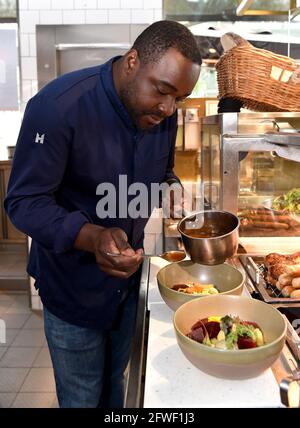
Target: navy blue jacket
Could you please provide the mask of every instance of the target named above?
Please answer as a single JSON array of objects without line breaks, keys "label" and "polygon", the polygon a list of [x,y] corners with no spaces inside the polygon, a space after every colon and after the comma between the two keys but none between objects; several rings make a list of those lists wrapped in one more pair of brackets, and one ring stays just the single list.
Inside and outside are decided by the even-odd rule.
[{"label": "navy blue jacket", "polygon": [[[144,183],[149,190],[151,184],[176,179],[173,172],[177,119],[176,114],[148,132],[143,132],[135,128],[124,106],[118,97],[114,87],[112,73],[113,58],[104,65],[72,72],[51,82],[28,102],[15,153],[5,206],[7,213],[15,226],[33,239],[27,272],[36,280],[35,284],[45,306],[55,315],[66,321],[80,326],[94,328],[110,328],[114,319],[123,294],[133,281],[113,278],[102,272],[96,264],[94,254],[73,249],[76,237],[82,226],[88,222],[106,227],[120,227],[127,233],[130,243],[134,249],[142,248],[147,219],[113,218],[99,219],[95,209],[101,197],[96,191],[99,184],[109,182],[118,187],[119,175],[127,175],[128,186],[134,182]],[[149,215],[153,207],[149,206]]]}]

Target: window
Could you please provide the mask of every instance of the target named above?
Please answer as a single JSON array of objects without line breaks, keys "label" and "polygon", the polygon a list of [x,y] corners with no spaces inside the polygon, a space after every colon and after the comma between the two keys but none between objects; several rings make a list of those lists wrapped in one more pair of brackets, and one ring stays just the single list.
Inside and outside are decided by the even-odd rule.
[{"label": "window", "polygon": [[237,16],[236,11],[242,0],[175,0],[164,0],[164,16],[168,19],[195,21],[220,20],[231,20],[235,21],[248,19],[253,20],[264,20],[268,19],[275,20],[283,20],[291,8],[295,7],[297,1],[293,0],[274,0],[270,1],[260,0],[254,0],[249,9],[249,13],[253,10],[257,11],[268,10],[269,14],[262,15]]},{"label": "window", "polygon": [[17,39],[17,25],[12,23],[10,24],[0,24],[0,110],[18,110],[18,62]]},{"label": "window", "polygon": [[16,142],[21,119],[21,115],[19,111],[19,106],[18,79],[19,75],[18,58],[18,45],[17,32],[18,30],[17,23],[10,22],[4,23],[0,21],[0,125],[0,159],[4,160],[8,158],[7,146],[14,146]]},{"label": "window", "polygon": [[17,0],[0,0],[0,22],[16,22],[17,16]]},{"label": "window", "polygon": [[[300,61],[300,0],[255,0],[251,1],[239,0],[163,0],[164,18],[180,22],[187,26],[195,36],[203,59],[207,61],[208,67],[203,66],[200,79],[193,93],[193,97],[214,97],[217,93],[217,87],[216,72],[213,65],[220,57],[224,51],[219,40],[225,32],[233,32],[248,40],[256,47],[272,51],[278,54],[288,56]],[[237,15],[237,10],[240,5],[239,12],[242,12],[240,16]]]}]

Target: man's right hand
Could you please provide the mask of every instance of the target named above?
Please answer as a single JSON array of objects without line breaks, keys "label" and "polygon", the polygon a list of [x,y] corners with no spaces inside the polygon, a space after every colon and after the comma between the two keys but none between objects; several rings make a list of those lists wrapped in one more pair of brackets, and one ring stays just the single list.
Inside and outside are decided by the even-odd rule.
[{"label": "man's right hand", "polygon": [[[86,251],[93,252],[95,255],[96,261],[101,271],[115,277],[126,279],[133,275],[138,269],[142,261],[143,250],[139,250],[136,252],[130,247],[126,233],[121,228],[104,228],[100,226],[89,224],[85,224],[80,231],[74,245],[76,249]],[[109,256],[107,253],[117,254],[119,256]]]}]

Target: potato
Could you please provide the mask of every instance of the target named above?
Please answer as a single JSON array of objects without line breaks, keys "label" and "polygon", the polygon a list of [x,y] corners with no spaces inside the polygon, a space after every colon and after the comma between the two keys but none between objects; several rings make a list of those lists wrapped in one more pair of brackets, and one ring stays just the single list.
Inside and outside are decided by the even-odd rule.
[{"label": "potato", "polygon": [[264,338],[262,333],[260,329],[256,328],[254,331],[255,336],[256,340],[257,346],[261,346],[264,345]]},{"label": "potato", "polygon": [[217,340],[220,341],[224,341],[225,339],[225,334],[223,330],[220,330],[219,334],[218,332]]}]

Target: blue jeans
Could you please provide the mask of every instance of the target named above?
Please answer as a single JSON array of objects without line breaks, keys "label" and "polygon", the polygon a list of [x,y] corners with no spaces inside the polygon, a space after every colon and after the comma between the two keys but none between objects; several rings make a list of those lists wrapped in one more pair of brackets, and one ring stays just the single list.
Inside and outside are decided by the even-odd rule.
[{"label": "blue jeans", "polygon": [[107,331],[84,328],[70,324],[56,317],[44,307],[45,332],[53,365],[58,400],[61,408],[120,408],[124,407],[124,372],[129,362],[131,343],[135,324],[138,290],[135,286],[122,303],[119,314],[117,327]]}]

